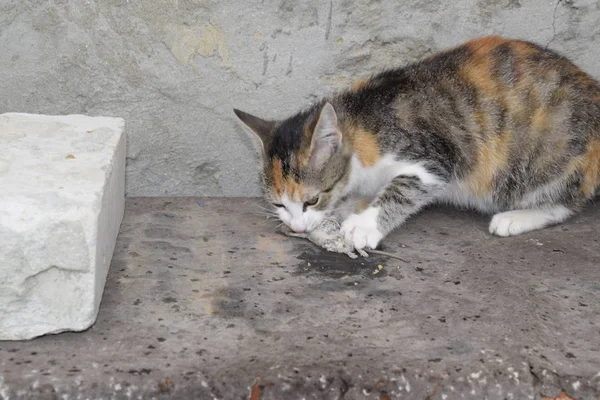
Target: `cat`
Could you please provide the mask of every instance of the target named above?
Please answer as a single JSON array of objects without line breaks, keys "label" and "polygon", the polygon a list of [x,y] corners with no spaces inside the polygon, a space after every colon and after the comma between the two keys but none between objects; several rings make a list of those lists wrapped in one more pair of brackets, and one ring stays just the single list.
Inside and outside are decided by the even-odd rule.
[{"label": "cat", "polygon": [[597,82],[561,55],[530,42],[492,36],[477,39],[400,68],[388,70],[355,83],[350,89],[318,102],[309,108],[281,121],[266,120],[235,109],[234,113],[260,139],[263,163],[261,181],[265,196],[275,208],[280,219],[296,233],[311,232],[328,216],[354,206],[354,198],[367,199],[366,208],[345,215],[340,229],[344,239],[356,249],[375,249],[386,235],[430,203],[447,203],[492,214],[488,232],[503,237],[517,235],[562,222],[582,209],[595,195],[600,185],[600,88]]}]

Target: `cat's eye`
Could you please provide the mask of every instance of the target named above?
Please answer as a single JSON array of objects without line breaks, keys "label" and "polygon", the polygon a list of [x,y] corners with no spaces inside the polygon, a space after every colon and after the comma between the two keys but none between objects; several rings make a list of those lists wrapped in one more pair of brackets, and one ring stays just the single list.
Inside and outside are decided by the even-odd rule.
[{"label": "cat's eye", "polygon": [[285,206],[283,204],[277,203],[272,203],[272,205],[278,208],[284,208]]},{"label": "cat's eye", "polygon": [[304,203],[305,206],[313,206],[317,204],[319,200],[319,196],[317,196],[309,200]]}]

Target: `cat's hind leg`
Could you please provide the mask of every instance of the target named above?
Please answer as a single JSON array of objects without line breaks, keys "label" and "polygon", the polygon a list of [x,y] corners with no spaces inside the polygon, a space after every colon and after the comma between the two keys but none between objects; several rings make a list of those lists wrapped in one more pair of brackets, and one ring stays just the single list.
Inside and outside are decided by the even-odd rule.
[{"label": "cat's hind leg", "polygon": [[540,208],[515,210],[499,213],[494,215],[489,226],[490,233],[503,237],[514,236],[531,231],[541,229],[547,226],[560,223],[564,221],[570,216],[574,214],[574,211],[562,205],[549,205]]}]

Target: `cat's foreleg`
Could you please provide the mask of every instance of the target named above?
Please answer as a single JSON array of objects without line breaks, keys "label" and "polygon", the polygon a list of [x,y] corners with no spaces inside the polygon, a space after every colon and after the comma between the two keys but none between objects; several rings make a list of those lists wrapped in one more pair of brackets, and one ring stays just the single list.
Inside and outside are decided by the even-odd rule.
[{"label": "cat's foreleg", "polygon": [[395,228],[402,224],[409,216],[418,212],[426,205],[432,202],[437,194],[441,191],[442,185],[441,181],[430,179],[426,184],[419,176],[407,175],[399,175],[391,181],[365,210],[360,213],[351,215],[342,223],[341,232],[346,242],[353,245],[356,250],[366,248],[375,249],[383,238]]}]

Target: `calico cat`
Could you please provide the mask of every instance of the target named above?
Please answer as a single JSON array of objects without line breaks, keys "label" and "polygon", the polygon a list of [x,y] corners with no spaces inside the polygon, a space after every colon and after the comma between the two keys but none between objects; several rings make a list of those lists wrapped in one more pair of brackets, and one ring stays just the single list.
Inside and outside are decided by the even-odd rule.
[{"label": "calico cat", "polygon": [[516,235],[562,222],[582,208],[595,194],[600,185],[600,87],[596,81],[559,54],[529,42],[486,36],[406,66],[386,71],[354,84],[351,89],[324,100],[283,121],[267,121],[238,110],[233,111],[261,140],[263,152],[262,184],[266,198],[276,209],[281,220],[296,232],[310,232],[327,216],[346,208],[356,196],[369,200],[363,211],[346,215],[340,230],[346,241],[357,249],[375,248],[386,235],[428,204],[442,202],[494,214],[489,225],[490,233],[500,236]]}]

